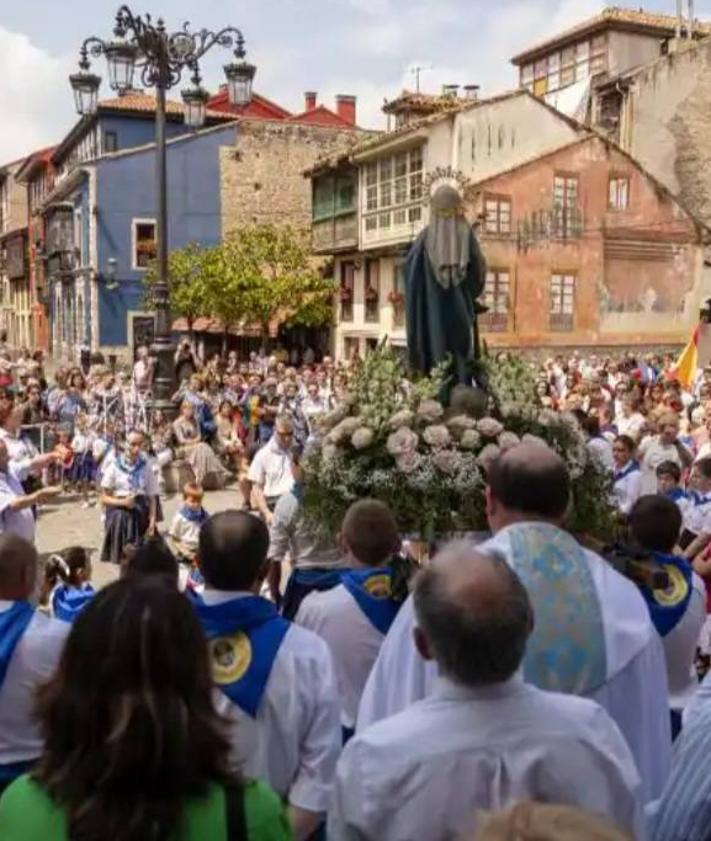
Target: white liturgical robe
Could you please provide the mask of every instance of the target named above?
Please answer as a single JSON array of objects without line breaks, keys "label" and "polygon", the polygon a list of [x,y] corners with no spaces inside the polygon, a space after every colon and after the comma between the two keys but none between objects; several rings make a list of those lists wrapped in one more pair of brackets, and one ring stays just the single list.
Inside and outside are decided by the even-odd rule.
[{"label": "white liturgical robe", "polygon": [[[651,622],[646,605],[636,586],[596,554],[583,550],[598,601],[604,637],[606,680],[585,696],[598,702],[611,716],[627,740],[640,772],[645,802],[658,798],[669,774],[671,759],[671,742],[666,668],[662,644]],[[382,646],[364,691],[358,715],[357,732],[361,731],[372,723],[398,712],[428,695],[437,676],[436,667],[419,657],[412,640],[415,617],[411,596],[400,610]],[[502,529],[495,537],[479,546],[479,550],[499,552],[515,569],[517,565],[511,550],[511,531],[530,524],[520,524]],[[544,598],[533,604],[534,612],[541,616],[547,608]],[[543,689],[551,688],[538,684]]]},{"label": "white liturgical robe", "polygon": [[640,781],[632,755],[614,722],[596,703],[581,698],[542,691],[527,684],[518,675],[507,682],[475,689],[462,687],[440,677],[429,696],[400,713],[365,730],[348,743],[339,762],[328,826],[328,841],[446,841],[475,826],[477,809],[502,810],[523,799],[578,806],[605,816],[639,840],[645,837]]}]

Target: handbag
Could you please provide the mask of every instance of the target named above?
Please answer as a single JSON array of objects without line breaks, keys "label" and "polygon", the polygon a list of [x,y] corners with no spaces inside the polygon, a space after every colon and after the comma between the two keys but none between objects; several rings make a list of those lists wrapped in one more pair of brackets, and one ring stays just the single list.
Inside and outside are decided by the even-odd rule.
[{"label": "handbag", "polygon": [[227,822],[227,841],[249,841],[246,822],[245,807],[245,785],[231,783],[225,786],[226,814]]}]

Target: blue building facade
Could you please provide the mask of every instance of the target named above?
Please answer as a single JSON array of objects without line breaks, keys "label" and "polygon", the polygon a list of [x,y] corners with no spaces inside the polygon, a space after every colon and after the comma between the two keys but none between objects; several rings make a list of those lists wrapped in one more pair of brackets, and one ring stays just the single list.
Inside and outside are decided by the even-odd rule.
[{"label": "blue building facade", "polygon": [[[127,115],[101,112],[89,122],[83,119],[56,150],[54,157],[57,175],[54,186],[43,207],[46,236],[47,296],[51,350],[55,355],[75,359],[81,346],[128,359],[136,345],[152,338],[153,316],[144,309],[144,279],[155,251],[157,209],[153,112]],[[221,237],[220,147],[235,145],[237,125],[225,121],[197,132],[187,130],[181,121],[167,124],[168,247],[172,250],[190,243],[213,246]]]}]

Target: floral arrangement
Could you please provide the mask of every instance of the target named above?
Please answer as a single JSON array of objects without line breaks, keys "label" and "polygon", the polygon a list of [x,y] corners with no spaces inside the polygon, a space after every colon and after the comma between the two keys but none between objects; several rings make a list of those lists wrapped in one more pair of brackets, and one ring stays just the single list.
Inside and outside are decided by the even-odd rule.
[{"label": "floral arrangement", "polygon": [[455,400],[447,410],[438,399],[446,380],[446,365],[432,372],[431,376],[414,381],[407,378],[403,361],[394,351],[382,345],[367,354],[352,383],[349,395],[340,407],[320,419],[316,441],[308,447],[304,459],[304,507],[310,523],[336,532],[349,505],[359,498],[376,497],[390,506],[403,532],[415,533],[429,539],[436,535],[487,530],[484,495],[486,468],[499,454],[523,441],[551,446],[565,458],[573,480],[574,503],[570,526],[575,530],[607,537],[611,523],[607,479],[591,460],[576,418],[533,406],[533,378],[528,389],[518,368],[517,392],[498,386],[505,400],[493,393],[489,402],[492,413],[479,417],[459,410]]}]

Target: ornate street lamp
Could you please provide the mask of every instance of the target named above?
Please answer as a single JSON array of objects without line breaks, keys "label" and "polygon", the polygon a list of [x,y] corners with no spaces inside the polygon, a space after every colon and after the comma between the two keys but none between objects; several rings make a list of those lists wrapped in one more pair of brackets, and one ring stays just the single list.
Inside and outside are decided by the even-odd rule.
[{"label": "ornate street lamp", "polygon": [[209,97],[209,93],[201,86],[201,78],[196,64],[191,81],[193,86],[182,91],[182,97],[184,105],[184,118],[185,124],[193,128],[199,128],[204,125]]},{"label": "ornate street lamp", "polygon": [[192,86],[182,92],[186,125],[197,128],[204,123],[209,96],[200,84],[199,61],[214,45],[233,50],[235,61],[225,67],[230,102],[241,107],[250,102],[256,67],[246,61],[243,36],[239,29],[230,26],[216,33],[204,29],[191,33],[188,23],[178,32],[168,33],[161,17],[154,22],[150,15],[136,16],[123,4],[116,14],[113,40],[106,42],[94,37],[85,40],[80,51],[79,72],[69,76],[78,112],[83,115],[96,112],[100,78],[90,71],[89,56],[97,58],[103,55],[107,61],[109,82],[112,88],[122,93],[132,88],[134,76],[138,70],[143,87],[156,89],[156,112],[155,123],[157,190],[157,274],[154,292],[156,307],[156,324],[153,351],[157,358],[152,407],[170,413],[174,408],[171,398],[175,390],[174,352],[169,301],[168,274],[166,144],[166,91],[179,83],[184,69],[192,70]]}]

